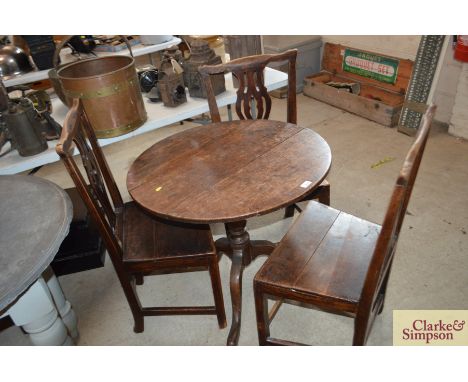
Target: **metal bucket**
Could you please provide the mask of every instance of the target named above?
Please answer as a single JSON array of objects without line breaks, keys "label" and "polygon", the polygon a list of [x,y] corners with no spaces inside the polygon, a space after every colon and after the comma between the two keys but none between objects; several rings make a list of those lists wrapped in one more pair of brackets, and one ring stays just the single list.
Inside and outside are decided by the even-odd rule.
[{"label": "metal bucket", "polygon": [[58,69],[54,68],[49,70],[48,75],[50,82],[51,82],[55,92],[59,98],[63,103],[69,107],[71,107],[72,103],[73,100],[66,97],[60,81],[57,74],[57,70]]},{"label": "metal bucket", "polygon": [[143,125],[146,120],[147,116],[142,97],[133,58],[125,56],[108,56],[76,62],[58,70],[57,74],[67,98],[80,98],[89,121],[95,132],[97,138],[109,138],[125,134]]},{"label": "metal bucket", "polygon": [[[87,115],[95,131],[97,138],[109,138],[125,134],[139,127],[146,121],[147,117],[138,81],[133,58],[122,56],[112,56],[93,59],[83,60],[58,66],[60,51],[73,36],[69,35],[65,37],[57,47],[53,60],[55,68],[49,71],[49,77],[58,96],[70,108],[74,98],[81,98]],[[120,36],[124,41],[133,57],[132,49],[125,36]]]},{"label": "metal bucket", "polygon": [[[62,40],[57,46],[53,57],[53,61],[54,67],[48,71],[48,76],[56,94],[63,103],[69,107],[72,107],[73,100],[66,97],[59,78],[58,79],[57,71],[66,66],[72,64],[70,63],[59,65],[60,57],[60,53],[62,49],[71,39],[74,35],[66,35]],[[129,49],[133,58],[133,56],[129,43],[128,45]],[[125,39],[126,43],[128,41]]]}]

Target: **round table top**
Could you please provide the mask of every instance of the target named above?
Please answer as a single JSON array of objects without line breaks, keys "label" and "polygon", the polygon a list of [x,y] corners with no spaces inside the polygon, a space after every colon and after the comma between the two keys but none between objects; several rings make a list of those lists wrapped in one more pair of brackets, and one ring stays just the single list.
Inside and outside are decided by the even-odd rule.
[{"label": "round table top", "polygon": [[169,137],[155,144],[139,156],[132,165],[127,176],[127,188],[134,201],[148,211],[158,216],[173,220],[196,223],[228,222],[242,220],[276,210],[296,202],[312,191],[323,181],[331,166],[331,151],[325,140],[312,130],[288,123],[268,120],[243,120],[211,124],[187,130]]},{"label": "round table top", "polygon": [[0,177],[0,311],[7,307],[37,279],[52,261],[68,231],[73,214],[71,201],[66,193],[54,183],[34,176],[20,175],[6,175]]}]

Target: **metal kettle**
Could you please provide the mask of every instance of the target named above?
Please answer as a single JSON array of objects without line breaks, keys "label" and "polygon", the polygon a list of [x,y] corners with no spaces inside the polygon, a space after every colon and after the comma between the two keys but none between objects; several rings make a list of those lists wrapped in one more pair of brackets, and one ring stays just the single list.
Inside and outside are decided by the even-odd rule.
[{"label": "metal kettle", "polygon": [[44,151],[48,148],[47,139],[53,139],[59,136],[61,127],[55,122],[47,111],[40,113],[36,110],[31,99],[24,97],[17,99],[9,99],[6,89],[0,81],[0,150],[7,140],[11,140],[11,150],[17,149],[20,156],[28,156],[35,155]]}]

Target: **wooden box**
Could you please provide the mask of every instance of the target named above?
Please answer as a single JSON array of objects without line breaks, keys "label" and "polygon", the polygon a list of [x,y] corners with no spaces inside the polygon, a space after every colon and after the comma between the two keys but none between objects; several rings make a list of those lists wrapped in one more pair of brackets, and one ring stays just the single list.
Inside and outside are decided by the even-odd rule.
[{"label": "wooden box", "polygon": [[51,266],[56,276],[60,276],[92,269],[104,266],[105,258],[105,247],[97,228],[92,221],[87,209],[76,188],[70,188],[65,190],[71,199],[73,206],[73,218],[70,227],[70,232],[62,243],[59,250],[51,264]]},{"label": "wooden box", "polygon": [[[355,49],[336,44],[326,43],[324,49],[321,72],[304,78],[304,94],[374,121],[386,126],[395,126],[398,122],[414,63],[410,60],[391,57]],[[330,82],[345,83],[357,83],[361,86],[359,94],[353,94],[347,91],[326,85]]]}]

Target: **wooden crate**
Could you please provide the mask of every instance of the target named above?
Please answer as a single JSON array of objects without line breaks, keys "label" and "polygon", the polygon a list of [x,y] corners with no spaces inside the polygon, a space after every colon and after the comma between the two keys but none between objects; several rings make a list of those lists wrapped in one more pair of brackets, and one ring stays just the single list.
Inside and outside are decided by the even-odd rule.
[{"label": "wooden crate", "polygon": [[[363,51],[336,44],[326,43],[322,61],[322,72],[306,77],[304,81],[304,94],[387,126],[395,126],[398,122],[414,63],[410,60],[380,55],[372,52]],[[395,75],[391,77],[388,73],[389,66],[383,66],[384,75],[373,72],[365,73],[365,77],[359,73],[347,71],[344,69],[361,71],[344,64],[345,51],[348,55],[351,51],[369,59],[359,62],[372,63],[374,71],[379,66],[375,60],[381,60],[381,62],[391,62],[394,66]],[[359,95],[327,85],[329,81],[344,83],[359,83],[361,88]],[[376,78],[366,77],[369,75]],[[382,78],[387,82],[382,82]]]}]

